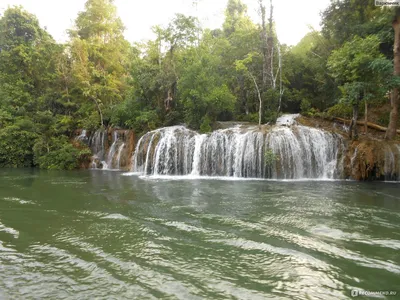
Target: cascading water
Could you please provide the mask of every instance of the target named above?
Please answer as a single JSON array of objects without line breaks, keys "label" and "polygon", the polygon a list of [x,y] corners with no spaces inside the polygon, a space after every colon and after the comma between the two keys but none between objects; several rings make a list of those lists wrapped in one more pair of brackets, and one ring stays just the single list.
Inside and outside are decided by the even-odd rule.
[{"label": "cascading water", "polygon": [[386,145],[384,151],[384,169],[385,179],[388,180],[399,180],[400,178],[400,146],[396,144],[397,145]]},{"label": "cascading water", "polygon": [[122,143],[119,147],[118,149],[116,163],[116,168],[119,169],[120,169],[121,165],[121,157],[123,150],[125,147],[125,143]]},{"label": "cascading water", "polygon": [[[215,131],[207,135],[201,135],[182,126],[176,126],[158,129],[145,134],[138,142],[133,159],[133,171],[156,175],[193,175],[288,179],[315,178],[327,179],[343,177],[341,163],[344,150],[344,142],[340,135],[309,127],[295,125],[290,127],[283,126],[273,127],[237,127]],[[265,158],[267,152],[272,152],[273,158],[272,162]]]},{"label": "cascading water", "polygon": [[108,136],[108,132],[103,129],[99,129],[90,137],[89,142],[89,146],[92,151],[93,155],[91,167],[95,169],[99,168],[107,170],[108,169],[121,169],[121,160],[125,147],[124,134],[119,133],[117,130],[113,131],[111,137],[111,147],[107,150],[107,143],[109,146]]},{"label": "cascading water", "polygon": [[116,131],[114,131],[112,136],[113,136],[112,140],[112,144],[108,152],[106,163],[105,167],[104,165],[103,168],[104,169],[112,169],[113,161],[114,156],[116,152],[118,140],[118,132]]},{"label": "cascading water", "polygon": [[97,168],[99,164],[100,165],[104,166],[106,164],[105,159],[106,150],[105,152],[106,144],[105,146],[107,132],[103,129],[99,129],[90,137],[89,142],[89,146],[93,154],[92,162],[91,167],[93,168]]},{"label": "cascading water", "polygon": [[87,143],[89,138],[88,138],[87,134],[87,130],[83,129],[80,134],[80,135],[75,138],[75,140],[80,141],[84,143]]},{"label": "cascading water", "polygon": [[121,155],[123,150],[125,146],[122,136],[117,130],[115,130],[112,135],[112,144],[107,154],[106,162],[105,166],[103,163],[103,169],[120,169],[120,165]]}]

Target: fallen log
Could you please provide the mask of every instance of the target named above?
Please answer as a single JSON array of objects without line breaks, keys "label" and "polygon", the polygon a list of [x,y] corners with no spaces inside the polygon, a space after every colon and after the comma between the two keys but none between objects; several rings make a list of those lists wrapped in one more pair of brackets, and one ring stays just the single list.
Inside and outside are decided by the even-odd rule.
[{"label": "fallen log", "polygon": [[[370,122],[367,122],[367,126],[370,128],[380,131],[386,132],[387,130],[387,128]],[[351,122],[351,120],[347,120],[342,118],[337,117],[333,117],[334,120],[340,121],[346,123],[346,122],[350,124]],[[357,121],[357,125],[365,125],[365,122],[363,121]],[[396,130],[397,133],[400,133],[400,129]]]}]

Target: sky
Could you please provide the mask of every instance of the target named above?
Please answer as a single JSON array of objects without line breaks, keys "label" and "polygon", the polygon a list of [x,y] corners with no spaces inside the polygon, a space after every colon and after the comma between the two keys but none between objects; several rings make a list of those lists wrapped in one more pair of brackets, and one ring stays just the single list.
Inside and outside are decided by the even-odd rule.
[{"label": "sky", "polygon": [[[181,13],[198,16],[204,28],[221,28],[224,18],[224,10],[228,0],[197,0],[197,7],[193,4],[194,0],[115,0],[118,12],[126,28],[125,36],[129,43],[153,38],[151,27],[155,25],[166,25],[173,18],[175,13]],[[318,30],[320,26],[320,12],[328,6],[330,0],[273,0],[274,10],[274,17],[276,24],[278,37],[281,43],[296,45],[308,31],[310,26]],[[84,9],[85,0],[0,0],[0,15],[8,6],[21,5],[27,10],[37,16],[41,26],[46,28],[57,41],[62,42],[67,40],[66,30],[72,27],[78,12]],[[248,7],[248,13],[254,21],[258,24],[258,0],[242,0]],[[270,1],[264,0],[267,6]]]}]

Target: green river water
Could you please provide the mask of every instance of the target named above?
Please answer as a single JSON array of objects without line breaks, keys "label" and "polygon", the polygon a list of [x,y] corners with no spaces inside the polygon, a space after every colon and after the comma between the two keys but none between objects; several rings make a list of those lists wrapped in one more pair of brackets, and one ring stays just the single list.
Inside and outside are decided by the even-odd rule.
[{"label": "green river water", "polygon": [[124,176],[118,172],[94,171],[64,172],[49,172],[30,170],[0,170],[0,299],[343,299],[352,298],[351,290],[382,291],[397,291],[397,296],[385,296],[389,299],[400,299],[400,185],[395,183],[329,182],[308,181],[298,182],[210,180],[158,179]]}]

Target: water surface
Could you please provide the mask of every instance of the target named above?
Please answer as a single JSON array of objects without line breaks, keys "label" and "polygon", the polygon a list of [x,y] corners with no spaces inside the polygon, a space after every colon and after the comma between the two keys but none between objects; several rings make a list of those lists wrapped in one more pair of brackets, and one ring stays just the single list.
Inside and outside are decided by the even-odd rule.
[{"label": "water surface", "polygon": [[255,181],[194,180],[125,176],[118,172],[96,171],[62,172],[49,172],[29,170],[0,170],[0,299],[269,299],[351,299],[351,290],[400,290],[400,185],[395,183],[325,182],[307,181],[303,182]]}]

